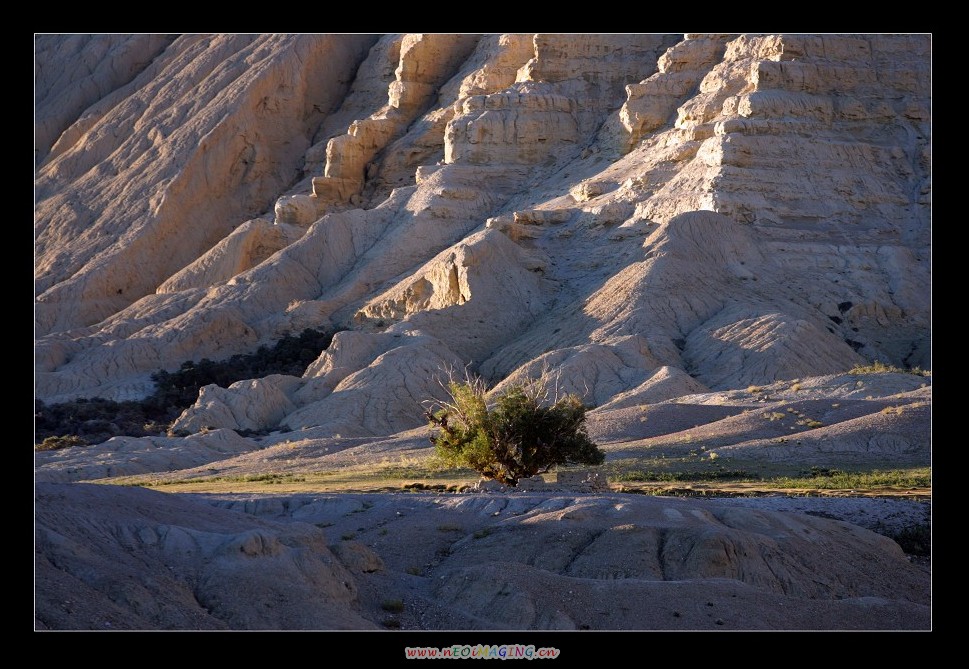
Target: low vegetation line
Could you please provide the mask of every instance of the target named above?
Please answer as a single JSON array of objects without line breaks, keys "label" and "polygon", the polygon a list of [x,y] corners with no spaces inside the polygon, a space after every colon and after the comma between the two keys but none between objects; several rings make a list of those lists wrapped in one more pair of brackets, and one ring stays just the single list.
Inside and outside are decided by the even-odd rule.
[{"label": "low vegetation line", "polygon": [[307,329],[297,335],[286,335],[271,347],[261,346],[252,354],[237,354],[219,362],[204,358],[199,361],[186,361],[174,373],[160,370],[151,376],[156,386],[155,392],[144,400],[119,402],[100,398],[81,398],[74,401],[47,405],[41,400],[35,401],[35,450],[51,450],[99,443],[118,435],[139,437],[166,433],[173,421],[198,398],[200,387],[211,384],[227,387],[236,381],[263,377],[271,374],[302,375],[307,367],[329,346],[337,330]]},{"label": "low vegetation line", "polygon": [[813,467],[800,475],[765,477],[742,470],[657,472],[636,470],[625,471],[610,477],[610,482],[668,482],[687,483],[720,482],[757,483],[764,487],[782,489],[808,488],[837,490],[870,489],[881,487],[902,488],[922,488],[931,487],[931,469],[926,468],[861,471],[849,471],[819,467]]},{"label": "low vegetation line", "polygon": [[[795,475],[762,475],[742,470],[692,471],[659,471],[632,469],[611,473],[607,478],[612,490],[648,494],[722,496],[753,496],[765,494],[803,494],[807,491],[824,491],[842,495],[878,494],[880,490],[893,495],[918,490],[923,497],[931,492],[931,470],[927,467],[858,471],[813,467]],[[436,470],[431,466],[407,466],[393,465],[364,472],[324,471],[201,476],[188,479],[153,479],[148,475],[100,482],[158,488],[175,492],[399,492],[403,493],[430,492],[460,493],[472,490],[479,475],[471,470]]]}]

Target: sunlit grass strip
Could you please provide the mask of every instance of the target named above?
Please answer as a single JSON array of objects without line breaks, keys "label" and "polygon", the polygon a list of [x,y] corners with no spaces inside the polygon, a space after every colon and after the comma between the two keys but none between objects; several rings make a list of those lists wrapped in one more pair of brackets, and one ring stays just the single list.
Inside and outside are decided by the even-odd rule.
[{"label": "sunlit grass strip", "polygon": [[917,488],[931,487],[931,469],[927,467],[903,469],[856,471],[814,467],[803,475],[785,476],[766,476],[741,470],[671,471],[661,471],[630,469],[615,472],[609,476],[610,482],[619,483],[627,482],[692,483],[722,482],[757,483],[769,488],[803,488],[853,490],[867,490],[880,487]]},{"label": "sunlit grass strip", "polygon": [[931,487],[931,468],[915,468],[911,469],[877,470],[866,472],[849,472],[841,470],[818,470],[813,475],[801,477],[775,477],[762,482],[766,487],[777,488],[803,488],[853,490],[868,490],[878,488],[924,488]]}]

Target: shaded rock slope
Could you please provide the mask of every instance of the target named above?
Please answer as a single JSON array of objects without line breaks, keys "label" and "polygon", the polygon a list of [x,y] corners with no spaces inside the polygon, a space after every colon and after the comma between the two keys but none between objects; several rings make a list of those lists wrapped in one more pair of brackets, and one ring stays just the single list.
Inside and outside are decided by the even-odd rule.
[{"label": "shaded rock slope", "polygon": [[[126,629],[580,629],[929,629],[928,573],[910,563],[895,542],[856,525],[830,519],[710,502],[614,495],[597,496],[403,495],[190,498],[118,486],[40,484],[38,488],[36,617],[38,629]],[[386,601],[400,602],[388,615]]]}]

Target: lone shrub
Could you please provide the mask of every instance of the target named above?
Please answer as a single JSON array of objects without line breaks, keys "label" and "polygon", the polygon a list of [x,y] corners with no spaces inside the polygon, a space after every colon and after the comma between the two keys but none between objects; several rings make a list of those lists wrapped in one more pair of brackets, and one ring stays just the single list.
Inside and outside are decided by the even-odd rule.
[{"label": "lone shrub", "polygon": [[546,377],[514,386],[495,398],[493,406],[488,408],[485,385],[481,380],[451,381],[446,387],[450,399],[433,404],[438,410],[424,413],[437,433],[431,438],[442,461],[453,467],[470,467],[485,477],[513,487],[522,478],[545,472],[557,465],[578,464],[598,465],[604,461],[605,455],[589,437],[585,431],[586,407],[577,395],[571,394],[549,401]]}]

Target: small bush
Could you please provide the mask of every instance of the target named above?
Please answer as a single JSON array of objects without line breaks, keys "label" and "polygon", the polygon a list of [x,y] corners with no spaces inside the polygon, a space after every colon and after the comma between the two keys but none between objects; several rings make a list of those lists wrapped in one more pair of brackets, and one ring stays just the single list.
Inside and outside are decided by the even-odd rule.
[{"label": "small bush", "polygon": [[443,463],[455,468],[470,467],[485,477],[512,486],[517,485],[519,479],[550,471],[554,466],[573,464],[599,465],[604,461],[605,455],[589,437],[585,430],[586,408],[578,396],[572,394],[549,401],[547,377],[514,386],[498,396],[491,407],[487,406],[485,385],[479,380],[468,380],[462,384],[453,380],[447,386],[449,400],[431,404],[438,410],[424,412],[436,434],[431,438]]},{"label": "small bush", "polygon": [[54,436],[45,438],[41,444],[35,445],[35,450],[42,451],[58,450],[71,447],[88,445],[85,440],[75,435],[67,435],[63,436]]},{"label": "small bush", "polygon": [[442,524],[437,527],[437,530],[441,532],[458,532],[462,531],[461,526],[455,524],[449,523],[445,523],[447,524]]},{"label": "small bush", "polygon": [[927,556],[931,555],[931,530],[929,524],[925,523],[905,528],[887,535],[898,543],[906,554],[922,556]]},{"label": "small bush", "polygon": [[381,602],[381,606],[382,610],[392,613],[401,613],[404,609],[404,602],[400,599],[386,599]]}]

